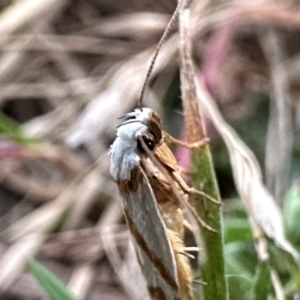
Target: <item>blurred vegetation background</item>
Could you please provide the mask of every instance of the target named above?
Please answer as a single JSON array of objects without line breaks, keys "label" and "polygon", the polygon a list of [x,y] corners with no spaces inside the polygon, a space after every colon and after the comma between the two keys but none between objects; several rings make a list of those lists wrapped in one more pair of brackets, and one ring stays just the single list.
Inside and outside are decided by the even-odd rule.
[{"label": "blurred vegetation background", "polygon": [[[108,172],[109,162],[108,149],[115,137],[115,129],[124,114],[135,107],[146,73],[150,57],[176,6],[176,2],[171,0],[20,0],[16,1],[0,0],[0,200],[0,300],[47,299],[47,294],[32,274],[59,289],[55,282],[29,259],[34,257],[64,283],[78,299],[144,299],[145,287],[123,218],[118,191]],[[300,245],[300,49],[300,13],[298,1],[259,1],[251,3],[240,1],[194,1],[191,6],[193,31],[193,54],[197,72],[203,76],[206,88],[213,97],[224,117],[255,154],[263,171],[265,184],[281,209],[288,239],[298,250]],[[269,246],[271,272],[266,272],[264,263],[258,259],[247,213],[241,203],[235,187],[227,149],[211,121],[206,117],[206,124],[224,207],[225,258],[231,299],[300,299],[300,273],[297,264],[270,241]],[[160,53],[146,93],[146,104],[162,114],[166,131],[177,137],[185,138],[180,93],[177,48],[177,30],[176,25]],[[174,147],[179,162],[186,168],[186,154]],[[71,296],[52,295],[52,299],[76,299]]]}]

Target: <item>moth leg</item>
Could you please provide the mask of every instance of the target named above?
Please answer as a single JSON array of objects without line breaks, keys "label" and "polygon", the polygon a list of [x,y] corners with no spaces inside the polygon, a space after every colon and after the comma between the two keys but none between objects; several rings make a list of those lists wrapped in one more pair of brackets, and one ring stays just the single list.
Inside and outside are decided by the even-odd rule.
[{"label": "moth leg", "polygon": [[194,188],[189,187],[189,191],[188,189],[187,193],[192,194],[200,195],[201,196],[214,203],[218,205],[222,205],[222,202],[218,200],[217,200],[205,193]]},{"label": "moth leg", "polygon": [[182,141],[173,137],[169,134],[166,132],[164,132],[164,141],[167,143],[174,143],[189,149],[193,149],[201,147],[205,145],[209,142],[209,138],[205,138],[201,140],[194,143],[190,143]]},{"label": "moth leg", "polygon": [[199,278],[200,279],[194,278],[193,281],[194,284],[205,285],[207,285],[207,283],[203,281]]},{"label": "moth leg", "polygon": [[210,196],[203,192],[191,187],[189,187],[183,179],[178,173],[174,172],[173,171],[172,175],[176,181],[180,186],[184,192],[188,194],[192,194],[199,195],[214,203],[218,205],[222,205],[223,204],[219,201]]},{"label": "moth leg", "polygon": [[177,253],[186,257],[190,259],[195,259],[195,256],[184,251],[185,252],[177,252]]},{"label": "moth leg", "polygon": [[185,256],[191,259],[195,259],[195,256],[187,252],[200,252],[201,249],[198,247],[184,247],[183,251],[181,251],[177,252],[177,253]]},{"label": "moth leg", "polygon": [[138,137],[139,141],[140,139],[141,144],[145,151],[153,161],[159,170],[168,178],[170,186],[180,204],[188,208],[189,211],[201,227],[205,228],[210,231],[215,233],[219,233],[215,229],[211,227],[207,224],[200,218],[195,210],[191,204],[187,201],[183,199],[182,194],[180,194],[177,188],[175,182],[179,180],[180,182],[177,182],[179,185],[179,187],[181,187],[180,183],[184,182],[186,188],[187,186],[188,188],[187,192],[185,192],[183,188],[182,187],[182,191],[186,193],[187,193],[190,188],[187,185],[181,177],[179,173],[174,172],[169,174],[154,156],[153,154],[146,145],[144,141],[141,137]]},{"label": "moth leg", "polygon": [[189,210],[195,219],[199,224],[201,227],[207,229],[207,230],[212,232],[214,233],[218,233],[218,231],[213,228],[203,221],[198,215],[193,206],[191,206],[191,204],[187,201],[185,201],[185,204],[186,206]]},{"label": "moth leg", "polygon": [[178,169],[182,174],[190,176],[192,175],[192,172],[188,170],[187,170],[184,168],[180,166],[178,166]]},{"label": "moth leg", "polygon": [[199,251],[204,250],[199,247],[191,246],[189,247],[185,247],[184,250],[185,252],[189,251],[190,252],[201,252]]}]

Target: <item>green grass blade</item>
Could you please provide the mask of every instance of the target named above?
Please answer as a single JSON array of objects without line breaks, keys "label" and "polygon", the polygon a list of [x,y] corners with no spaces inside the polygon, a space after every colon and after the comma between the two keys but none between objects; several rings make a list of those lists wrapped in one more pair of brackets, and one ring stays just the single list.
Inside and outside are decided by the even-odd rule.
[{"label": "green grass blade", "polygon": [[0,134],[2,134],[11,139],[21,144],[27,145],[34,144],[40,142],[40,140],[35,138],[29,137],[24,133],[20,125],[16,122],[1,112],[0,113]]},{"label": "green grass blade", "polygon": [[27,264],[28,267],[30,271],[34,276],[43,288],[53,300],[80,300],[71,294],[71,293],[61,280],[60,280],[51,272],[39,263],[34,259],[30,259]]},{"label": "green grass blade", "polygon": [[[207,283],[203,288],[204,296],[204,300],[224,300],[228,299],[228,291],[225,273],[224,252],[223,246],[224,242],[222,228],[221,206],[205,199],[205,197],[197,196],[195,200],[195,204],[198,215],[206,223],[217,231],[217,233],[204,229],[202,230],[204,242],[206,250],[207,258],[201,269],[201,276],[203,281]],[[192,49],[191,40],[190,11],[188,6],[183,6],[180,13],[179,20],[179,29],[180,41],[179,45],[180,59],[180,70],[181,88],[188,143],[198,142],[206,137],[205,131],[199,110],[197,93],[196,88],[191,49]],[[192,151],[192,176],[193,186],[215,199],[220,199],[219,192],[214,171],[211,153],[208,144],[200,148],[194,148]]]},{"label": "green grass blade", "polygon": [[224,220],[224,234],[225,244],[238,241],[242,241],[246,242],[247,241],[252,241],[252,234],[248,221],[245,219],[233,217]]},{"label": "green grass blade", "polygon": [[[204,199],[198,199],[195,204],[199,217],[217,231],[217,233],[212,232],[205,229],[202,231],[207,253],[207,260],[201,270],[202,280],[208,284],[204,288],[204,295],[206,300],[219,300],[228,299],[226,278],[225,278],[224,255],[224,248],[223,250],[224,241],[222,227],[221,207],[211,202]],[[195,187],[199,188],[202,182],[202,191],[209,195],[215,199],[220,199],[213,166],[211,154],[208,146],[193,151],[192,159],[193,167],[192,177]]]},{"label": "green grass blade", "polygon": [[240,261],[236,260],[234,255],[226,255],[226,275],[228,283],[229,289],[230,299],[233,300],[249,299],[250,293],[253,286],[253,275]]}]

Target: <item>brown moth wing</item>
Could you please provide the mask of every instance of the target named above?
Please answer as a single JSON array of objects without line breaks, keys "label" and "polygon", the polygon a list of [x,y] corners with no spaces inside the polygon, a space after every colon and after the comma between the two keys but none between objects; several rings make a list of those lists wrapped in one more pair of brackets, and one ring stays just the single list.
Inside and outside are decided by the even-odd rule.
[{"label": "brown moth wing", "polygon": [[[174,255],[166,227],[160,214],[153,191],[147,178],[142,168],[138,167],[137,171],[139,174],[139,181],[134,190],[129,191],[125,188],[121,191],[124,200],[123,204],[125,216],[130,230],[133,236],[138,258],[148,285],[148,288],[151,298],[159,300],[164,299],[171,300],[179,299],[178,288],[177,269]],[[126,182],[121,182],[121,185],[126,185]]]},{"label": "brown moth wing", "polygon": [[163,143],[157,147],[155,151],[155,156],[156,158],[160,163],[162,165],[167,169],[172,171],[179,172],[180,174],[180,169],[177,162],[175,157],[174,156],[174,155],[170,149],[166,144],[167,143]]},{"label": "brown moth wing", "polygon": [[[154,157],[158,164],[166,171],[165,173],[160,170],[154,173],[150,179],[150,183],[155,193],[156,198],[158,202],[163,202],[160,200],[163,200],[173,204],[176,203],[180,207],[178,200],[178,195],[180,195],[182,199],[185,199],[185,201],[188,201],[187,194],[188,187],[185,183],[187,190],[183,190],[180,184],[181,182],[185,182],[181,175],[181,171],[179,166],[174,155],[168,146],[164,142],[160,146],[155,149]],[[149,172],[146,167],[146,173],[149,177]],[[174,193],[174,185],[178,193]],[[170,178],[173,182],[173,187],[170,182]],[[153,162],[154,166],[156,163],[154,160]]]},{"label": "brown moth wing", "polygon": [[[142,160],[141,165],[146,175],[153,190],[160,212],[168,231],[168,235],[174,252],[176,264],[180,300],[194,300],[195,296],[193,288],[193,276],[189,261],[185,254],[185,246],[183,241],[184,235],[184,219],[180,204],[172,188],[168,182],[168,180],[161,171],[152,172],[151,162],[149,165],[149,160]],[[188,195],[181,195],[185,198]],[[174,171],[168,169],[170,173]],[[179,185],[177,189],[180,189]],[[173,158],[173,154],[171,153]]]}]

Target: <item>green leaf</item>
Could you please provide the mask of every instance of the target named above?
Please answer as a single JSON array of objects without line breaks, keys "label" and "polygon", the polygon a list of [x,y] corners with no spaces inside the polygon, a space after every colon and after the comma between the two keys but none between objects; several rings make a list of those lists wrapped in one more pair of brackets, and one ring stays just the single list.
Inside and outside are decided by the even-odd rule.
[{"label": "green leaf", "polygon": [[226,261],[231,258],[243,266],[243,268],[247,269],[249,273],[252,277],[255,272],[257,263],[257,255],[253,243],[241,241],[236,241],[225,245],[225,253]]},{"label": "green leaf", "polygon": [[294,295],[298,295],[300,290],[300,272],[299,267],[294,273],[293,271],[292,276],[288,283],[285,286],[285,291],[288,297],[289,296],[291,296],[286,298],[290,299],[294,299],[296,298],[292,296]]},{"label": "green leaf", "polygon": [[294,243],[300,243],[300,229],[299,231],[300,225],[300,190],[299,185],[295,184],[291,187],[291,188],[287,195],[287,199],[286,199],[283,211],[283,215],[285,224],[286,232],[287,237]]},{"label": "green leaf", "polygon": [[27,264],[28,267],[31,273],[33,274],[40,284],[48,294],[53,300],[80,300],[71,294],[71,293],[61,280],[60,280],[51,272],[39,263],[34,259],[30,259]]},{"label": "green leaf", "polygon": [[247,219],[235,218],[231,219],[225,219],[224,224],[224,233],[225,243],[229,243],[235,241],[252,241],[253,239],[251,230]]},{"label": "green leaf", "polygon": [[241,251],[240,247],[237,244],[225,245],[226,265],[226,276],[228,283],[229,289],[230,299],[233,300],[249,299],[250,293],[248,292],[252,289],[253,283],[253,275],[241,261],[241,260],[237,259],[236,254]]},{"label": "green leaf", "polygon": [[261,262],[258,266],[257,272],[255,278],[255,283],[253,288],[251,300],[266,300],[268,299],[268,295],[270,291],[271,284],[270,271],[269,266],[267,262]]}]

